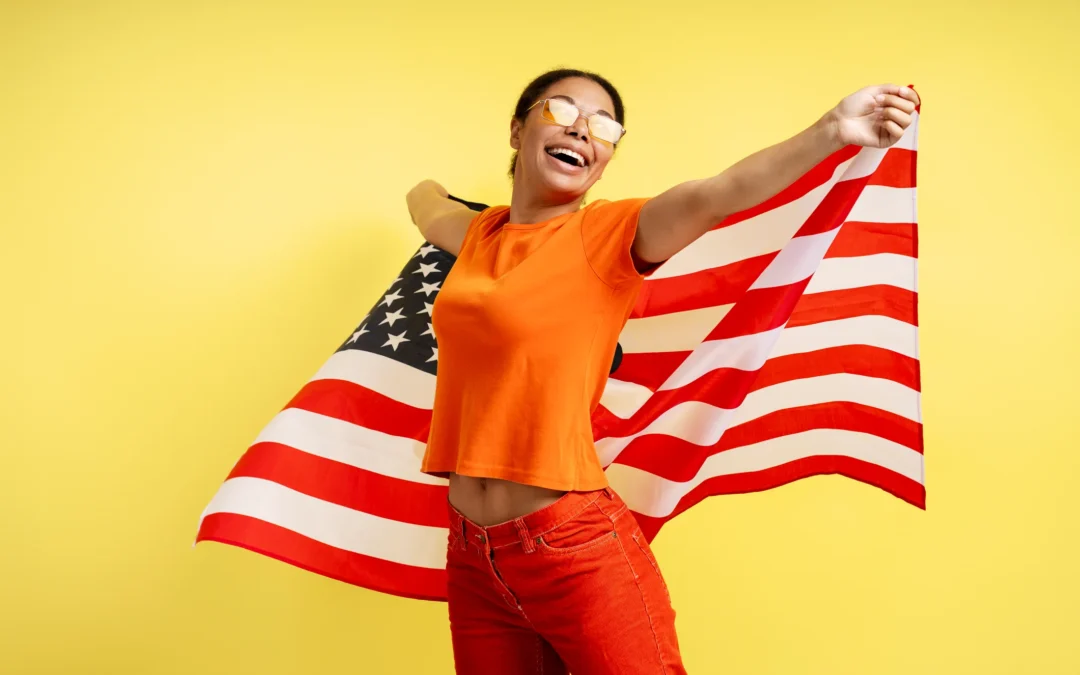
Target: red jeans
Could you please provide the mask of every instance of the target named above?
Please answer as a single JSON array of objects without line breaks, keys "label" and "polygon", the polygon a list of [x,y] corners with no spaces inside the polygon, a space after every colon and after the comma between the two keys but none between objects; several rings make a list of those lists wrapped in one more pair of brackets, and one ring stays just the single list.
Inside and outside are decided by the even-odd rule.
[{"label": "red jeans", "polygon": [[609,489],[592,492],[567,494],[552,505],[509,522],[485,528],[472,523],[451,506],[448,558],[448,604],[456,672],[465,675],[572,674],[585,675],[684,674],[674,626],[675,616],[664,581],[647,542],[625,503]]}]

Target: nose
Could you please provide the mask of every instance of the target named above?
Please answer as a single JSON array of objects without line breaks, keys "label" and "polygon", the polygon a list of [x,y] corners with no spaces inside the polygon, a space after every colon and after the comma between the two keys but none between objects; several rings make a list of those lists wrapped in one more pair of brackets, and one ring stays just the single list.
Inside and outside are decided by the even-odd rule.
[{"label": "nose", "polygon": [[588,121],[584,115],[579,115],[574,124],[567,128],[570,134],[577,137],[586,142],[589,140],[589,134]]}]

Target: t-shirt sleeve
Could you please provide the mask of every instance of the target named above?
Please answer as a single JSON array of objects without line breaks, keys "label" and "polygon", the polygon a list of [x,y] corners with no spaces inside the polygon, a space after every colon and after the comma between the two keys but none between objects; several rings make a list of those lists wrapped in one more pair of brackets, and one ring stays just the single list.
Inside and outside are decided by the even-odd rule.
[{"label": "t-shirt sleeve", "polygon": [[610,286],[616,287],[643,276],[636,268],[631,252],[637,229],[640,210],[650,198],[639,198],[597,203],[585,215],[582,221],[582,237],[586,257],[598,277]]},{"label": "t-shirt sleeve", "polygon": [[504,212],[510,209],[508,206],[490,206],[475,214],[469,224],[459,252],[459,256],[466,251],[467,248],[471,246],[476,239],[484,236],[485,231],[489,230],[492,222],[497,221],[498,217]]}]

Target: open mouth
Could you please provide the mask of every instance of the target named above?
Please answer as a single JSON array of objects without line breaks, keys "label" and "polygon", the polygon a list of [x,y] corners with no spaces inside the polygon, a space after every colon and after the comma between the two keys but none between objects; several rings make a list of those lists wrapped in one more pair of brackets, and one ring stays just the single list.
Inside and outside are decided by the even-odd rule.
[{"label": "open mouth", "polygon": [[580,154],[567,148],[557,147],[547,148],[547,153],[553,157],[569,165],[577,167],[586,167],[587,163],[584,157]]}]

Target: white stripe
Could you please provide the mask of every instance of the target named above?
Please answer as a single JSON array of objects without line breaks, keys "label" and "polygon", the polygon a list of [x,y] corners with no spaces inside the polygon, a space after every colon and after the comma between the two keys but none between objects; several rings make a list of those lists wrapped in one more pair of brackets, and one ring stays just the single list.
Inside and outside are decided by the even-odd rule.
[{"label": "white stripe", "polygon": [[[695,350],[706,336],[727,314],[734,305],[723,305],[716,307],[685,311],[629,320],[619,338],[625,353],[644,353],[690,351]],[[877,285],[889,285],[916,292],[916,258],[894,254],[874,254],[876,255],[844,258],[828,258],[822,261],[803,295]]]},{"label": "white stripe", "polygon": [[829,258],[824,261],[807,286],[804,294],[818,293],[877,285],[889,285],[911,291],[917,291],[916,274],[918,261],[913,257],[890,253],[881,253],[868,256]]},{"label": "white stripe", "polygon": [[653,393],[650,389],[642,385],[612,378],[608,378],[600,403],[612,413],[624,419],[631,416],[646,403]]},{"label": "white stripe", "polygon": [[908,387],[890,380],[845,373],[840,373],[799,379],[775,384],[747,394],[741,405],[733,409],[720,408],[701,401],[684,401],[666,410],[639,432],[625,437],[610,437],[596,441],[597,452],[603,465],[613,462],[621,451],[635,438],[652,434],[668,435],[701,446],[715,445],[728,429],[783,409],[833,402],[852,402],[887,411],[915,421],[919,421],[919,392]]},{"label": "white stripe", "polygon": [[915,358],[918,338],[917,327],[890,317],[875,315],[866,315],[795,327],[781,327],[760,333],[702,342],[661,386],[659,390],[676,389],[691,383],[710,372],[722,368],[755,371],[763,367],[769,358],[855,344],[879,347]]},{"label": "white stripe", "polygon": [[[649,276],[647,281],[681,276],[719,267],[781,250],[795,235],[837,181],[835,173],[833,179],[794,201],[736,224],[706,233],[670,259]],[[846,221],[901,223],[915,222],[915,188],[900,188],[870,185],[864,186]],[[847,169],[850,160],[838,167],[837,173]]]},{"label": "white stripe", "polygon": [[282,411],[266,426],[255,441],[279,443],[307,453],[383,475],[413,482],[446,486],[447,480],[422,473],[420,469],[426,445],[412,439],[387,434],[334,418],[300,409],[290,408]]},{"label": "white stripe", "polygon": [[733,368],[746,371],[754,371],[760,369],[772,352],[776,342],[783,331],[783,326],[764,332],[753,334],[703,342],[680,365],[658,389],[669,390],[676,389],[691,383],[708,373],[721,368]]},{"label": "white stripe", "polygon": [[417,567],[443,569],[446,562],[447,530],[391,520],[345,507],[304,494],[270,481],[257,478],[239,477],[226,480],[204,512],[203,517],[217,513],[228,513],[246,516],[276,525],[336,548],[380,559]]},{"label": "white stripe", "polygon": [[887,149],[883,149],[864,147],[863,146],[852,160],[850,165],[844,173],[841,180],[852,180],[866,177],[871,175],[877,170],[886,154]]},{"label": "white stripe", "polygon": [[344,380],[366,387],[392,399],[414,407],[430,410],[433,404],[435,388],[435,376],[381,355],[359,350],[347,350],[333,354],[312,379],[312,381],[330,379]]},{"label": "white stripe", "polygon": [[759,289],[786,286],[809,278],[819,269],[826,253],[833,242],[840,228],[838,225],[835,229],[822,233],[794,238],[782,249],[753,283],[749,289]]},{"label": "white stripe", "polygon": [[702,342],[727,314],[734,305],[729,304],[671,313],[654,316],[631,319],[627,322],[619,337],[619,342],[625,353],[651,353],[673,351],[689,351]]},{"label": "white stripe", "polygon": [[864,222],[897,223],[915,223],[914,212],[915,188],[903,188],[875,185],[865,186],[845,221]]},{"label": "white stripe", "polygon": [[769,358],[849,345],[867,345],[889,350],[913,358],[917,358],[918,328],[911,324],[889,317],[877,315],[865,315],[814,324],[786,328],[777,341]]},{"label": "white stripe", "polygon": [[[649,276],[649,280],[676,277],[718,267],[781,250],[794,236],[835,185],[842,180],[856,180],[872,174],[879,166],[887,151],[863,147],[855,157],[837,166],[829,180],[795,200],[736,224],[708,232],[670,259]],[[914,188],[892,188],[880,186],[864,186],[847,220],[890,222],[911,222]]]},{"label": "white stripe", "polygon": [[667,517],[673,512],[682,498],[709,478],[763,470],[807,457],[825,455],[850,457],[877,465],[923,484],[923,456],[915,450],[889,440],[865,433],[832,429],[819,429],[792,434],[721,452],[708,457],[695,477],[687,482],[675,482],[629,466],[614,464],[605,471],[612,486],[633,511],[654,517]]},{"label": "white stripe", "polygon": [[851,159],[838,166],[833,175],[828,181],[795,200],[736,224],[716,230],[711,230],[668,260],[649,276],[649,280],[680,276],[718,267],[780,250],[796,233],[851,164]]}]

